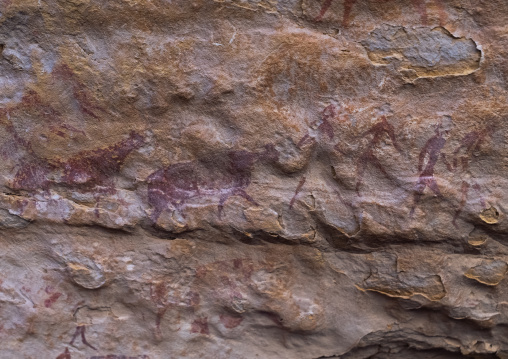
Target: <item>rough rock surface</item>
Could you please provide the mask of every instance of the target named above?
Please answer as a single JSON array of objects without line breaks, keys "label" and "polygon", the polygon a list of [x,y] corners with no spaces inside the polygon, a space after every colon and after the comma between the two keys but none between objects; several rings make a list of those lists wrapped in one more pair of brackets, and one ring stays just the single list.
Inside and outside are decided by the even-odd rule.
[{"label": "rough rock surface", "polygon": [[0,358],[127,359],[131,358],[508,358],[508,136],[508,1],[502,0],[0,0]]}]

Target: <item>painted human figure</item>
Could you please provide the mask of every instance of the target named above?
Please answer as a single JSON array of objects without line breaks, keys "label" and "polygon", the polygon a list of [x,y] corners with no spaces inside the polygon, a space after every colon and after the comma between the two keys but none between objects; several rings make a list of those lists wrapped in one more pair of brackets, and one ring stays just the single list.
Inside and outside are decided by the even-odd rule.
[{"label": "painted human figure", "polygon": [[[321,112],[320,119],[314,122],[310,125],[313,127],[317,125],[317,136],[326,135],[329,141],[333,140],[335,136],[335,132],[332,125],[330,121],[338,115],[339,109],[334,104],[330,104],[324,108]],[[299,141],[296,146],[301,149],[302,147],[316,143],[316,138],[312,136],[307,132]],[[297,186],[293,196],[290,201],[289,208],[292,209],[296,200],[298,195],[303,188],[306,181],[306,177],[302,176]]]},{"label": "painted human figure", "polygon": [[[469,164],[474,152],[480,150],[482,144],[491,136],[494,131],[494,127],[490,125],[481,130],[475,130],[468,133],[462,138],[461,144],[457,147],[453,153],[453,161],[452,170],[459,168],[459,161],[460,163],[460,172],[464,173],[469,170]],[[463,178],[461,186],[461,200],[453,218],[452,222],[455,227],[458,227],[456,222],[463,210],[468,200],[468,194],[471,187],[480,195],[482,207],[485,207],[485,203],[481,195],[481,188],[479,184],[474,181],[468,181]]]},{"label": "painted human figure", "polygon": [[414,194],[413,205],[410,212],[410,216],[411,218],[427,187],[438,196],[442,196],[438,185],[434,175],[434,169],[440,156],[441,151],[447,141],[443,136],[443,134],[440,130],[440,126],[436,126],[435,135],[428,140],[422,149],[419,155],[418,171],[420,172],[419,178],[414,189]]},{"label": "painted human figure", "polygon": [[98,350],[86,340],[86,338],[85,334],[86,328],[84,325],[79,325],[81,326],[77,326],[74,334],[69,344],[72,345],[79,335],[81,338],[82,343],[95,350]]},{"label": "painted human figure", "polygon": [[381,116],[381,118],[368,130],[363,133],[362,137],[371,135],[373,136],[365,149],[360,156],[357,162],[357,166],[356,175],[357,173],[356,191],[359,196],[360,192],[360,189],[365,171],[368,165],[370,164],[377,168],[383,175],[390,179],[392,178],[390,176],[386,171],[375,154],[375,148],[379,146],[383,140],[384,136],[388,136],[391,140],[392,144],[398,151],[402,153],[402,151],[397,142],[394,127],[387,120],[385,116]]},{"label": "painted human figure", "polygon": [[[335,105],[331,104],[325,107],[321,113],[320,120],[318,121],[314,121],[310,126],[317,126],[318,135],[325,134],[328,136],[329,140],[333,139],[335,135],[333,127],[329,121],[337,115],[337,109]],[[317,140],[308,132],[299,140],[296,147],[300,148],[309,143],[313,143]]]},{"label": "painted human figure", "polygon": [[460,158],[460,162],[462,166],[462,171],[465,171],[469,169],[469,162],[472,156],[474,151],[478,151],[487,138],[491,136],[494,131],[494,126],[488,126],[482,130],[478,130],[472,131],[466,134],[462,139],[461,143],[453,153],[454,156],[453,167],[456,168],[458,167],[458,157],[462,150],[464,154]]}]

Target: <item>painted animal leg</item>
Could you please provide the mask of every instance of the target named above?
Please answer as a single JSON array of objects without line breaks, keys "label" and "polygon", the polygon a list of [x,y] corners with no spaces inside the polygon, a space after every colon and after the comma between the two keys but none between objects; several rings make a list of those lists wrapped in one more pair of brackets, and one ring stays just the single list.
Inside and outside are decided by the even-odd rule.
[{"label": "painted animal leg", "polygon": [[73,335],[73,336],[69,344],[72,345],[73,345],[74,342],[80,333],[81,331],[81,326],[77,326],[74,334]]},{"label": "painted animal leg", "polygon": [[162,308],[158,309],[155,324],[156,328],[155,329],[155,335],[157,340],[161,340],[162,338],[162,333],[160,328],[161,322],[165,314],[168,309],[168,307],[167,305]]},{"label": "painted animal leg", "polygon": [[334,0],[325,0],[323,3],[322,7],[321,7],[319,15],[315,18],[315,21],[321,21],[323,17],[330,7],[333,1]]},{"label": "painted animal leg", "polygon": [[218,215],[220,221],[222,218],[222,214],[224,205],[227,200],[231,195],[231,193],[227,193],[223,195],[220,198],[218,206]]},{"label": "painted animal leg", "polygon": [[425,178],[420,177],[415,187],[413,197],[413,205],[410,211],[410,218],[412,218],[414,214],[415,210],[421,199],[424,193],[424,191],[427,185]]},{"label": "painted animal leg", "polygon": [[357,178],[356,187],[355,187],[357,195],[360,196],[360,187],[363,181],[363,178],[366,167],[368,162],[367,159],[362,156],[359,160],[357,164]]},{"label": "painted animal leg", "polygon": [[387,178],[389,179],[393,179],[391,177],[386,171],[382,165],[376,157],[372,157],[371,161],[374,166]]},{"label": "painted animal leg", "polygon": [[442,197],[442,195],[439,189],[437,182],[434,178],[435,177],[431,177],[426,181],[428,181],[427,184],[430,189],[439,197]]},{"label": "painted animal leg", "polygon": [[481,193],[481,188],[479,184],[478,183],[474,183],[472,187],[478,194],[479,195],[481,204],[483,208],[486,208],[486,204],[484,199]]},{"label": "painted animal leg", "polygon": [[166,208],[156,207],[153,211],[150,217],[152,224],[156,224],[157,221],[160,216],[164,210]]},{"label": "painted animal leg", "polygon": [[342,24],[343,27],[347,27],[349,25],[352,9],[357,0],[344,0],[344,5],[343,3],[344,8]]},{"label": "painted animal leg", "polygon": [[244,189],[237,189],[234,191],[234,195],[240,196],[244,198],[256,206],[260,205],[251,197],[251,196],[246,193]]},{"label": "painted animal leg", "polygon": [[77,328],[74,334],[70,343],[68,344],[72,345],[78,336],[79,335],[81,335],[82,343],[86,345],[95,350],[97,350],[96,348],[89,343],[88,342],[86,339],[85,334],[85,330],[86,330],[84,325],[83,325],[75,327]]},{"label": "painted animal leg", "polygon": [[100,194],[96,194],[95,197],[96,203],[94,209],[94,213],[96,218],[98,218],[100,217],[100,213],[99,208],[101,198]]},{"label": "painted animal leg", "polygon": [[445,25],[448,19],[448,15],[447,15],[445,7],[442,1],[443,0],[434,0],[434,2],[436,5],[438,9],[440,21],[440,25],[443,26]]},{"label": "painted animal leg", "polygon": [[414,6],[420,15],[420,17],[422,25],[426,25],[427,23],[427,11],[426,7],[425,0],[412,0]]},{"label": "painted animal leg", "polygon": [[222,214],[224,205],[227,200],[232,196],[240,196],[244,198],[255,205],[256,206],[258,206],[258,203],[249,195],[243,189],[239,188],[237,188],[232,191],[225,194],[220,197],[220,199],[218,207],[219,215],[219,219],[222,219]]},{"label": "painted animal leg", "polygon": [[307,177],[303,176],[298,184],[293,197],[292,198],[290,202],[289,208],[292,209],[293,206],[298,194],[301,190],[304,184],[305,184],[306,178]]},{"label": "painted animal leg", "polygon": [[60,354],[56,359],[71,359],[71,356],[69,351],[66,347],[64,353]]},{"label": "painted animal leg", "polygon": [[81,326],[82,330],[81,331],[81,336],[83,344],[84,344],[95,350],[97,350],[96,348],[89,343],[88,342],[86,339],[85,334],[86,327],[85,326]]},{"label": "painted animal leg", "polygon": [[462,212],[465,205],[467,201],[468,192],[469,188],[469,184],[463,180],[461,190],[461,200],[458,208],[455,213],[453,218],[452,223],[454,227],[458,228],[456,221]]}]

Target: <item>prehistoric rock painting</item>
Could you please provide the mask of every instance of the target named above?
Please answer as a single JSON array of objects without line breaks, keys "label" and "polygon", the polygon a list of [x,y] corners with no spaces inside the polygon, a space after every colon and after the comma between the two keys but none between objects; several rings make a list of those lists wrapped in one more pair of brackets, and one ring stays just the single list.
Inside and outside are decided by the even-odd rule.
[{"label": "prehistoric rock painting", "polygon": [[[423,25],[427,25],[428,21],[428,17],[426,4],[426,0],[410,0],[415,10],[420,16],[420,20]],[[343,0],[343,7],[342,26],[346,27],[350,24],[351,20],[351,15],[353,8],[357,1],[358,0]],[[319,13],[314,20],[317,21],[321,21],[331,6],[334,0],[324,0],[321,6]],[[444,6],[440,0],[433,0],[439,11],[440,20],[441,24],[445,22],[447,18],[446,13]],[[391,0],[379,0],[386,2]]]},{"label": "prehistoric rock painting", "polygon": [[195,308],[199,305],[201,300],[199,293],[193,291],[189,291],[184,294],[177,290],[170,288],[171,284],[160,281],[153,283],[150,287],[150,298],[157,308],[155,323],[155,337],[159,340],[162,338],[161,323],[167,311],[172,307],[185,306],[183,307]]},{"label": "prehistoric rock painting", "polygon": [[[344,0],[344,10],[342,23],[343,27],[348,25],[351,12],[353,6],[357,0]],[[329,9],[332,4],[333,0],[324,0],[319,13],[317,17],[316,16],[315,21],[321,21],[323,17]]]},{"label": "prehistoric rock painting", "polygon": [[[202,290],[203,283],[212,280],[219,285],[213,289],[213,300],[223,300],[228,304],[234,306],[238,300],[243,300],[241,290],[247,283],[251,283],[251,276],[254,270],[252,260],[248,258],[236,258],[229,261],[220,261],[204,266],[197,267],[195,274],[195,285],[188,290],[182,291],[179,285],[162,281],[158,281],[151,284],[149,293],[151,302],[156,305],[155,336],[157,340],[162,340],[163,334],[161,327],[162,321],[169,309],[176,311],[182,308],[188,308],[197,315],[189,322],[189,333],[205,335],[210,335],[209,318],[198,314],[202,300],[198,291],[206,296],[207,292]],[[238,327],[244,319],[240,313],[226,311],[218,316],[218,321],[223,324],[225,328],[230,329]],[[229,274],[216,276],[222,270],[228,270]],[[180,324],[180,316],[175,320]],[[175,331],[180,331],[180,325]]]},{"label": "prehistoric rock painting", "polygon": [[156,171],[147,178],[148,188],[148,203],[154,208],[151,217],[152,222],[156,223],[161,214],[168,209],[168,205],[172,205],[175,210],[182,211],[187,201],[193,198],[219,196],[218,210],[219,218],[221,217],[224,205],[230,196],[241,196],[254,205],[259,205],[246,191],[251,182],[252,171],[255,163],[260,160],[276,160],[279,156],[272,145],[266,145],[264,151],[259,153],[246,151],[230,151],[226,153],[218,154],[192,162],[178,163]]},{"label": "prehistoric rock painting", "polygon": [[232,329],[238,327],[242,322],[243,321],[243,317],[242,317],[237,314],[238,315],[226,314],[220,314],[219,318],[220,322],[224,325],[224,327],[228,329]]},{"label": "prehistoric rock painting", "polygon": [[95,347],[88,342],[85,335],[86,329],[87,328],[83,325],[79,325],[81,326],[77,326],[74,334],[69,344],[72,345],[73,345],[76,339],[77,339],[79,335],[83,344],[93,349],[93,350],[97,350]]},{"label": "prehistoric rock painting", "polygon": [[[301,148],[307,145],[312,145],[323,135],[328,138],[329,141],[332,141],[335,137],[335,132],[331,122],[338,114],[339,110],[334,104],[330,104],[323,109],[320,115],[320,119],[311,123],[310,128],[316,128],[317,132],[313,136],[308,132],[299,140],[297,144],[297,148]],[[304,185],[306,180],[304,175],[300,180],[298,185],[292,198],[290,202],[289,208],[292,209],[297,197],[299,193],[302,189]]]},{"label": "prehistoric rock painting", "polygon": [[419,155],[418,170],[420,172],[418,181],[414,188],[414,194],[413,205],[410,211],[410,217],[412,217],[417,206],[424,194],[424,192],[427,187],[438,196],[442,197],[439,187],[435,178],[434,177],[434,168],[439,159],[441,151],[446,143],[446,139],[443,137],[443,133],[440,130],[440,126],[437,126],[435,130],[435,135],[428,140],[422,149]]},{"label": "prehistoric rock painting", "polygon": [[65,350],[62,354],[58,355],[56,359],[72,359],[69,351],[68,348],[65,348]]},{"label": "prehistoric rock painting", "polygon": [[453,153],[454,157],[453,162],[453,169],[457,168],[459,160],[462,167],[462,171],[467,171],[469,168],[469,163],[473,154],[473,152],[481,150],[481,146],[494,132],[494,128],[492,125],[480,130],[472,131],[466,134],[461,141],[461,143],[456,149]]},{"label": "prehistoric rock painting", "polygon": [[54,80],[65,82],[72,90],[72,94],[78,105],[81,112],[97,120],[101,117],[97,113],[105,114],[108,112],[103,108],[94,102],[89,91],[67,64],[59,64],[53,69],[52,74]]},{"label": "prehistoric rock painting", "polygon": [[[42,190],[48,190],[50,186],[58,184],[70,187],[89,190],[93,188],[102,187],[108,192],[114,192],[114,185],[110,177],[119,172],[128,155],[134,150],[140,148],[144,142],[144,138],[133,130],[127,138],[110,146],[86,151],[82,151],[66,160],[42,158],[34,153],[29,143],[19,138],[16,133],[13,137],[18,143],[24,146],[29,156],[22,160],[11,184],[11,188],[31,191]],[[50,174],[55,174],[55,179],[51,178]]]},{"label": "prehistoric rock painting", "polygon": [[291,210],[296,200],[297,196],[303,187],[304,183],[305,185],[306,178],[307,177],[303,176],[300,181],[295,191],[294,195],[291,200],[289,206],[289,207]]},{"label": "prehistoric rock painting", "polygon": [[[310,128],[317,126],[318,136],[322,134],[322,133],[328,136],[329,140],[333,140],[335,135],[333,127],[330,122],[337,114],[337,106],[331,104],[325,107],[321,113],[320,119],[311,123]],[[316,140],[315,136],[310,136],[312,135],[308,132],[297,142],[297,147],[300,148],[309,143],[314,143]]]},{"label": "prehistoric rock painting", "polygon": [[[85,135],[85,132],[65,123],[62,114],[52,105],[43,99],[36,90],[27,90],[20,102],[14,106],[0,110],[0,123],[13,140],[9,142],[0,149],[0,154],[6,159],[16,157],[17,168],[10,187],[17,190],[36,191],[47,191],[50,187],[61,186],[82,190],[113,193],[115,188],[111,177],[119,172],[126,158],[132,151],[141,147],[145,138],[132,130],[127,138],[109,146],[82,151],[65,160],[58,158],[47,158],[40,155],[34,149],[33,144],[22,136],[14,125],[12,117],[18,117],[35,116],[43,121],[52,133],[60,137],[65,137],[65,132],[78,133]],[[76,102],[81,112],[87,116],[97,120],[99,115],[106,112],[102,107],[96,104],[88,90],[66,64],[59,64],[54,67],[50,77],[50,83],[56,86],[69,87],[72,91],[72,97]]]},{"label": "prehistoric rock painting", "polygon": [[60,163],[60,168],[63,172],[60,182],[70,186],[85,186],[89,187],[96,186],[102,186],[111,187],[111,176],[119,172],[128,155],[134,150],[140,148],[144,143],[144,137],[133,131],[132,131],[127,138],[110,146],[81,152],[67,160]]},{"label": "prehistoric rock painting", "polygon": [[44,305],[46,308],[50,308],[63,294],[59,292],[54,292],[54,288],[52,286],[48,286],[45,288],[45,292],[50,296],[48,298],[44,300]]},{"label": "prehistoric rock painting", "polygon": [[[494,127],[490,125],[481,130],[477,130],[469,132],[462,138],[461,143],[455,150],[453,153],[453,163],[446,166],[452,171],[458,169],[459,173],[466,174],[469,170],[469,162],[473,157],[473,153],[480,150],[482,144],[494,133]],[[459,227],[456,222],[463,210],[467,202],[470,188],[474,189],[480,197],[481,205],[486,209],[486,205],[481,193],[481,187],[476,181],[463,179],[461,186],[461,199],[458,207],[454,215],[452,223],[455,227]]]},{"label": "prehistoric rock painting", "polygon": [[0,0],[0,322],[0,358],[82,359],[319,358],[508,358],[508,204],[508,60],[508,0],[223,0],[87,1]]},{"label": "prehistoric rock painting", "polygon": [[358,195],[360,195],[360,188],[363,181],[364,174],[366,169],[369,164],[378,169],[383,175],[389,179],[393,178],[388,174],[375,154],[375,150],[382,142],[385,135],[391,140],[393,146],[401,153],[403,153],[397,142],[393,125],[388,122],[385,116],[382,116],[371,128],[362,134],[363,138],[372,134],[372,137],[369,141],[367,146],[363,151],[357,161],[357,168],[356,172],[357,180],[355,189]]},{"label": "prehistoric rock painting", "polygon": [[155,326],[155,338],[158,340],[162,339],[161,323],[167,311],[171,308],[185,307],[192,308],[194,311],[199,305],[201,300],[200,293],[193,291],[189,291],[182,293],[177,289],[171,287],[171,283],[167,283],[162,281],[151,283],[150,290],[150,299],[155,304],[157,312],[156,311]]},{"label": "prehistoric rock painting", "polygon": [[190,333],[197,333],[207,335],[211,334],[210,333],[208,325],[208,318],[206,317],[202,317],[195,319],[193,323],[191,325]]},{"label": "prehistoric rock painting", "polygon": [[60,137],[67,137],[66,133],[79,133],[85,135],[84,131],[68,124],[68,114],[64,117],[62,105],[67,105],[73,109],[73,117],[83,120],[82,122],[102,120],[107,111],[101,106],[97,102],[93,97],[91,92],[78,78],[68,65],[63,63],[55,65],[48,79],[44,80],[40,85],[44,89],[60,89],[65,97],[59,107],[59,103],[46,98],[43,91],[29,88],[24,93],[20,102],[12,106],[1,109],[2,116],[11,114],[10,115],[24,119],[32,117],[38,119],[46,126],[50,133]]}]

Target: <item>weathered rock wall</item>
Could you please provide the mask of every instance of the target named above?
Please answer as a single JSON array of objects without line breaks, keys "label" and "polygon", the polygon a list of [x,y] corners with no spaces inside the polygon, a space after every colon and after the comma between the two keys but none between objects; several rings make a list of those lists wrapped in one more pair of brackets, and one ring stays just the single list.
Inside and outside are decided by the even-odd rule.
[{"label": "weathered rock wall", "polygon": [[502,0],[36,0],[0,0],[0,358],[7,358],[342,358],[508,358],[508,218],[508,99],[508,2]]}]

